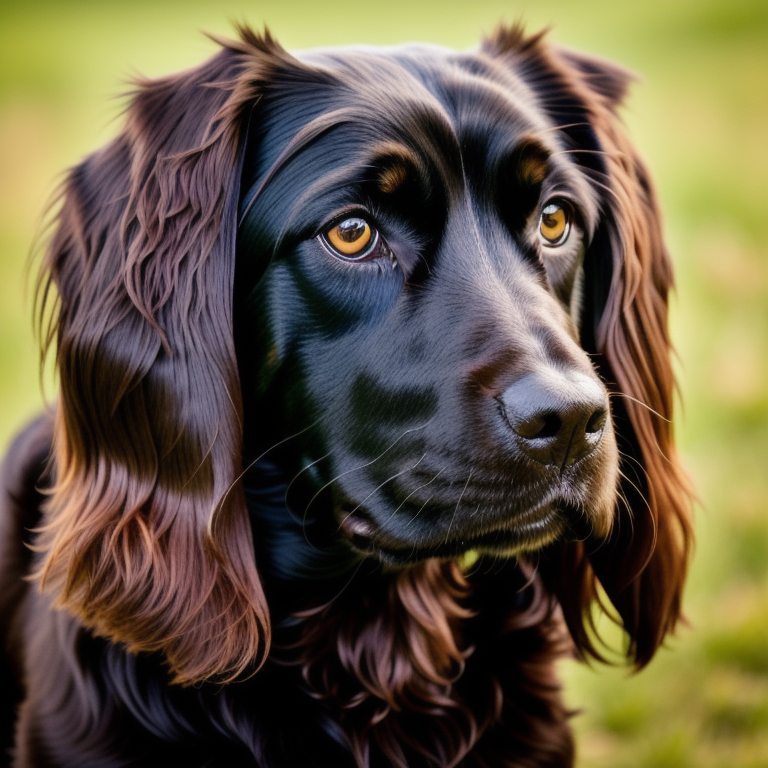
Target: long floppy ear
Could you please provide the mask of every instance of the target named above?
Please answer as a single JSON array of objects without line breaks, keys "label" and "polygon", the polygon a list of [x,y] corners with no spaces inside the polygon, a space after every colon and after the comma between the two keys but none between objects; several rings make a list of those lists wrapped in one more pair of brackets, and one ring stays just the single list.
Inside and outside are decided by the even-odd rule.
[{"label": "long floppy ear", "polygon": [[528,80],[560,131],[569,151],[594,183],[603,202],[602,221],[585,256],[585,302],[582,319],[582,344],[591,353],[612,395],[612,408],[621,458],[621,481],[613,529],[607,541],[592,541],[555,547],[543,558],[552,590],[557,592],[572,634],[580,651],[600,659],[590,606],[600,595],[596,578],[617,610],[629,639],[627,654],[639,668],[647,663],[681,616],[681,597],[692,542],[691,489],[678,461],[673,443],[672,420],[674,383],[667,323],[667,297],[673,281],[671,264],[663,242],[659,211],[647,173],[615,112],[632,76],[613,64],[544,44],[542,37],[525,38],[519,29],[500,30],[486,45],[486,51],[496,56],[524,59]]},{"label": "long floppy ear", "polygon": [[127,112],[126,128],[115,140],[73,170],[64,184],[58,226],[47,253],[41,285],[43,313],[58,293],[46,343],[55,345],[61,392],[55,430],[55,482],[38,545],[43,557],[38,574],[42,588],[96,633],[125,644],[131,652],[163,652],[176,682],[189,683],[206,679],[227,680],[257,667],[269,645],[269,616],[255,565],[251,528],[239,479],[241,473],[242,409],[232,330],[232,300],[237,212],[245,122],[274,61],[288,56],[267,34],[262,38],[243,28],[240,42],[227,43],[221,52],[199,68],[164,79],[139,83]]}]

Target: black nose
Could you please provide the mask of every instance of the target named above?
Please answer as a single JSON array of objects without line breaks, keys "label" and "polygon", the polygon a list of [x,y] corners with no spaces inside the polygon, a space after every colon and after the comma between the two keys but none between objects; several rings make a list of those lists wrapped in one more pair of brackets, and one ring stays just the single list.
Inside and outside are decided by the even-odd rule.
[{"label": "black nose", "polygon": [[594,378],[580,372],[562,372],[555,369],[526,375],[513,384],[497,397],[506,420],[516,435],[516,441],[521,451],[530,458],[543,464],[557,466],[562,469],[584,458],[600,444],[608,416],[607,396],[605,390]]}]

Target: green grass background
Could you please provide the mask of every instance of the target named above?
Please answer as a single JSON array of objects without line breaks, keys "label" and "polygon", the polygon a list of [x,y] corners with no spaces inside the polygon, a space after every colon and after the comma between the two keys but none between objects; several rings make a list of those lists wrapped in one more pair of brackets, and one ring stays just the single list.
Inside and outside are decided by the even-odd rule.
[{"label": "green grass background", "polygon": [[41,404],[37,346],[32,333],[32,291],[23,271],[46,201],[64,169],[116,133],[121,102],[113,97],[132,73],[156,75],[198,63],[216,48],[200,31],[229,34],[232,20],[247,20],[258,28],[265,22],[287,48],[353,43],[390,44],[417,39],[467,49],[501,20],[524,20],[531,31],[550,24],[556,41],[620,61],[642,75],[623,115],[655,175],[666,216],[666,233],[677,267],[678,285],[671,316],[682,402],[676,427],[682,454],[702,500],[697,512],[698,543],[687,594],[689,623],[647,669],[636,677],[623,670],[564,667],[569,700],[584,711],[576,720],[581,767],[670,766],[768,767],[768,319],[768,2],[686,0],[432,1],[281,2],[209,1],[57,2],[0,0],[0,448]]}]

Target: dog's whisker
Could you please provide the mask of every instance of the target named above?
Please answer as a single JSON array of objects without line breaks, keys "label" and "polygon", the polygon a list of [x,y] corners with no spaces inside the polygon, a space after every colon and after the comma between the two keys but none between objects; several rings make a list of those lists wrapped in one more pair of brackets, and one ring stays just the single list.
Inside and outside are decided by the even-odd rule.
[{"label": "dog's whisker", "polygon": [[468,476],[458,500],[454,508],[448,528],[446,534],[445,542],[447,543],[450,539],[450,532],[465,492],[471,480],[472,474],[472,469],[471,467]]},{"label": "dog's whisker", "polygon": [[[567,129],[574,128],[579,128],[592,127],[590,123],[582,121],[583,122],[578,122],[564,123],[546,127],[540,129],[542,134],[557,132],[561,132]],[[542,103],[547,104],[546,98]]]},{"label": "dog's whisker", "polygon": [[[629,484],[637,493],[645,509],[648,513],[648,517],[654,529],[656,526],[656,522],[653,515],[653,511],[650,503],[642,491],[638,486],[624,471],[619,468],[619,476]],[[630,512],[634,509],[634,505],[630,504],[628,498],[623,496],[628,511]],[[635,514],[628,514],[634,530],[635,520]]]},{"label": "dog's whisker", "polygon": [[624,392],[614,391],[609,391],[609,398],[623,398],[631,401],[641,406],[665,422],[671,425],[672,421],[661,414],[642,401]]},{"label": "dog's whisker", "polygon": [[[665,417],[654,410],[641,401],[626,394],[627,393],[613,392],[614,393],[609,392],[609,397],[622,397],[634,402],[635,402],[666,423],[670,425],[673,423],[672,420]],[[656,449],[659,456],[670,466],[674,466],[674,461],[664,452],[654,433],[653,440],[653,444]]]},{"label": "dog's whisker", "polygon": [[[574,148],[570,149],[561,149],[553,153],[553,156],[564,155],[574,155],[587,154],[605,157],[613,157],[618,158],[623,157],[623,153],[619,152],[611,152],[604,150],[581,148]],[[609,175],[597,169],[591,169],[591,170],[603,173],[607,176]]]},{"label": "dog's whisker", "polygon": [[[188,487],[203,467],[210,456],[212,452],[219,433],[217,429],[205,453],[194,470],[184,483],[183,488]],[[231,488],[226,492],[228,493]]]},{"label": "dog's whisker", "polygon": [[305,473],[318,464],[331,456],[331,453],[328,453],[323,456],[302,467],[300,471],[295,474],[287,485],[284,494],[285,507],[295,522],[299,524],[305,532],[305,539],[310,543],[306,535],[306,514],[303,518],[296,514],[290,506],[288,498],[292,487],[297,480]]},{"label": "dog's whisker", "polygon": [[622,461],[632,465],[638,473],[639,472],[642,476],[647,484],[649,480],[649,478],[647,470],[640,460],[636,457],[624,451],[619,451],[619,455]]},{"label": "dog's whisker", "polygon": [[607,184],[597,180],[594,176],[602,176],[608,178],[603,172],[595,169],[584,168],[583,171],[589,178],[590,185],[603,191],[607,195],[614,199],[615,203],[619,205],[623,204],[621,198],[613,188]]},{"label": "dog's whisker", "polygon": [[427,427],[431,420],[430,420],[419,426],[411,428],[403,431],[380,455],[365,463],[354,467],[338,474],[322,486],[311,498],[305,507],[304,516],[305,520],[313,503],[321,494],[324,491],[342,478],[365,469],[373,465],[380,460],[403,438],[410,433],[418,431]]},{"label": "dog's whisker", "polygon": [[232,482],[217,504],[217,512],[222,509],[229,495],[232,491],[248,472],[267,456],[274,449],[299,437],[317,425],[320,421],[319,419],[298,432],[283,439],[274,444],[246,466],[243,469]]},{"label": "dog's whisker", "polygon": [[[410,519],[406,525],[406,528],[410,526],[416,519],[431,500],[434,496],[434,494],[425,501],[415,515]],[[441,469],[435,475],[432,479],[418,488],[413,492],[420,490],[430,484],[442,473],[443,469]]]},{"label": "dog's whisker", "polygon": [[425,501],[417,512],[409,522],[408,525],[412,524],[420,514],[426,507],[430,502],[434,496],[434,494]]},{"label": "dog's whisker", "polygon": [[424,456],[412,467],[407,467],[391,476],[385,480],[358,503],[356,505],[344,518],[338,527],[337,532],[341,530],[343,527],[344,522],[357,512],[365,503],[388,483],[409,472],[418,465]]},{"label": "dog's whisker", "polygon": [[318,458],[303,466],[292,478],[287,485],[285,491],[285,498],[286,502],[291,489],[296,481],[305,473],[312,469],[315,466],[332,455],[331,453],[326,453],[326,454]]},{"label": "dog's whisker", "polygon": [[[328,607],[334,604],[349,588],[354,582],[357,575],[362,567],[366,562],[364,558],[360,558],[359,562],[357,563],[349,577],[345,581],[338,591],[334,595],[333,597],[327,600],[324,607]],[[300,616],[302,614],[296,614]]]},{"label": "dog's whisker", "polygon": [[[415,494],[430,484],[442,473],[443,469],[441,469],[429,480],[416,488],[412,491],[403,499],[395,510],[394,509],[393,516],[398,513],[406,502]],[[419,462],[424,458],[425,454]]]},{"label": "dog's whisker", "polygon": [[[646,524],[651,526],[653,545],[649,550],[646,556],[645,565],[649,561],[652,556],[655,547],[658,534],[658,524],[653,514],[653,511],[648,500],[645,496],[630,478],[620,470],[620,476],[636,490],[647,512]],[[627,516],[630,522],[632,534],[634,536],[635,529],[637,522],[635,514],[628,514]],[[627,505],[627,511],[633,510],[633,506]]]},{"label": "dog's whisker", "polygon": [[[393,511],[384,523],[384,525],[394,518],[410,497],[419,490],[427,485],[436,478],[431,478],[433,479],[415,489],[408,494]],[[426,456],[426,452],[415,464],[406,471],[411,471],[417,467]]]}]

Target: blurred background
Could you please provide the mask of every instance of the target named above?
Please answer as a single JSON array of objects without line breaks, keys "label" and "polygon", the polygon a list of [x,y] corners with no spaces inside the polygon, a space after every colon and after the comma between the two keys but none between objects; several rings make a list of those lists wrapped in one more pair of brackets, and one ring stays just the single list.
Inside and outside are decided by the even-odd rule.
[{"label": "blurred background", "polygon": [[[0,449],[43,401],[38,375],[38,346],[32,331],[33,280],[24,275],[30,249],[40,233],[44,207],[63,171],[117,132],[124,80],[135,73],[153,76],[199,63],[216,49],[201,31],[230,35],[232,20],[268,27],[288,49],[355,43],[388,44],[419,40],[460,48],[472,47],[500,21],[524,20],[530,32],[550,25],[553,40],[619,61],[640,75],[623,114],[653,172],[665,212],[667,239],[677,267],[678,287],[670,312],[681,395],[676,426],[680,450],[702,500],[697,510],[698,543],[687,594],[689,623],[645,671],[634,677],[622,669],[564,666],[568,700],[583,711],[576,719],[580,768],[659,766],[755,768],[768,765],[768,248],[768,2],[736,0],[533,0],[529,2],[394,0],[248,2],[244,0],[134,0],[130,3],[85,1],[0,0]],[[47,397],[54,397],[55,384],[45,381]]]}]

